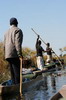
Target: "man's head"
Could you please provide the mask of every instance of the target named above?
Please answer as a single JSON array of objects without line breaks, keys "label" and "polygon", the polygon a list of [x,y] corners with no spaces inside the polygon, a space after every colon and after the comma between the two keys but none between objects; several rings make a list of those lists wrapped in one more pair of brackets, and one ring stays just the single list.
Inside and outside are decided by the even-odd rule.
[{"label": "man's head", "polygon": [[50,43],[47,43],[48,48],[50,45]]},{"label": "man's head", "polygon": [[10,25],[14,25],[17,26],[18,22],[16,18],[12,17],[10,20]]}]

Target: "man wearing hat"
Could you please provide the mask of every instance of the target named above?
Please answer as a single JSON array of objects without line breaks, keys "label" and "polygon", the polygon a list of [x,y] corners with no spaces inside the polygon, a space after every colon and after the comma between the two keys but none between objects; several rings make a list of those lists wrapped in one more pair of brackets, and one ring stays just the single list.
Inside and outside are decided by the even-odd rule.
[{"label": "man wearing hat", "polygon": [[22,47],[21,49],[23,38],[23,34],[22,30],[17,27],[18,26],[18,22],[16,18],[11,18],[10,21],[10,27],[7,31],[4,36],[4,45],[5,59],[9,62],[11,74],[11,78],[14,84],[18,84],[20,81],[20,59],[22,59]]}]

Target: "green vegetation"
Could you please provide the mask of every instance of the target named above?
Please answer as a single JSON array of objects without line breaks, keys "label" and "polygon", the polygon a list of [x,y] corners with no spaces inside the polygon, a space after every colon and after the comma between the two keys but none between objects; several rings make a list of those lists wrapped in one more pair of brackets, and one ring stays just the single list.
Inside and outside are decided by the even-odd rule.
[{"label": "green vegetation", "polygon": [[7,80],[10,76],[8,65],[9,64],[5,61],[4,56],[4,51],[3,44],[4,43],[0,42],[0,84],[3,80]]}]

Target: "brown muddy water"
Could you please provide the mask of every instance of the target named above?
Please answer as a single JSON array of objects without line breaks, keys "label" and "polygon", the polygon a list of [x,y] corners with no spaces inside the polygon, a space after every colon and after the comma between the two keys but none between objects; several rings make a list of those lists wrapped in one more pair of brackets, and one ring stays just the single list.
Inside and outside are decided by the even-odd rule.
[{"label": "brown muddy water", "polygon": [[[66,68],[65,70],[59,71],[54,72],[50,73],[43,74],[43,79],[34,89],[34,87],[29,91],[24,93],[23,95],[23,99],[21,100],[50,100],[51,97],[57,92],[58,92],[61,87],[66,84]],[[14,95],[8,96],[4,95],[6,96],[0,96],[0,100],[20,100],[19,95]]]}]

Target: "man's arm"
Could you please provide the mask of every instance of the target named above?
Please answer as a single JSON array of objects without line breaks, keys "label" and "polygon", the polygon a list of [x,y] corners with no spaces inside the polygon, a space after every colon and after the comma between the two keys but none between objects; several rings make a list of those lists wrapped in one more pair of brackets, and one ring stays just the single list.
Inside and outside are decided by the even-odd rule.
[{"label": "man's arm", "polygon": [[38,44],[39,38],[39,34],[36,42],[36,49]]},{"label": "man's arm", "polygon": [[23,38],[23,34],[22,30],[17,30],[15,33],[15,45],[17,52],[17,53],[19,57],[22,56],[22,46]]}]

